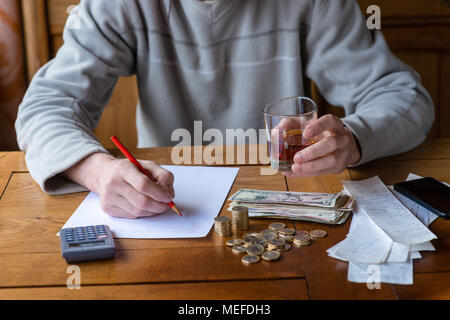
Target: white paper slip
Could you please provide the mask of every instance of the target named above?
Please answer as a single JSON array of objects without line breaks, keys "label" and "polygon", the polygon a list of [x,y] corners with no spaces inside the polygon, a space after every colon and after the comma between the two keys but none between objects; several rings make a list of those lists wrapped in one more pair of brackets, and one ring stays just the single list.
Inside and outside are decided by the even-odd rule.
[{"label": "white paper slip", "polygon": [[417,244],[410,245],[409,251],[411,252],[424,251],[434,251],[436,250],[432,243],[428,241],[428,242]]},{"label": "white paper slip", "polygon": [[408,285],[413,284],[413,265],[412,258],[411,258],[405,262],[398,263],[394,262],[381,264],[377,265],[349,262],[348,275],[348,280],[352,282],[364,283],[377,282]]},{"label": "white paper slip", "polygon": [[364,211],[356,204],[354,208],[352,224],[352,230],[344,240],[339,243],[339,247],[334,255],[342,259],[355,262],[376,264],[383,263],[387,258],[393,244],[393,241],[376,225],[372,221]]},{"label": "white paper slip", "polygon": [[238,172],[239,168],[176,166],[162,166],[174,174],[175,178],[174,187],[176,196],[174,201],[184,216],[181,217],[171,210],[157,216],[142,218],[134,220],[112,217],[102,211],[98,195],[91,192],[85,199],[62,228],[104,224],[109,226],[116,238],[193,238],[206,236],[214,223],[214,218],[218,215]]},{"label": "white paper slip", "polygon": [[413,215],[402,204],[388,189],[377,176],[365,180],[357,181],[342,181],[345,186],[354,197],[359,206],[364,209],[367,214],[375,224],[379,227],[395,242],[406,244],[410,244],[423,243],[437,237],[427,228]]},{"label": "white paper slip", "polygon": [[392,246],[388,256],[386,260],[386,262],[404,262],[408,260],[409,252],[409,245],[402,244],[400,243],[394,242]]}]

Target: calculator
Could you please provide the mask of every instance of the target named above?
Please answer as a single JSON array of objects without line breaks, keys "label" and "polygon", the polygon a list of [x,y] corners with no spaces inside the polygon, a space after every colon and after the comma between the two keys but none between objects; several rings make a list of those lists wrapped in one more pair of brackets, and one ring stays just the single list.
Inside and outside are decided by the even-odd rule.
[{"label": "calculator", "polygon": [[90,226],[60,229],[60,240],[62,257],[69,263],[76,262],[96,260],[107,259],[114,257],[115,246],[112,233],[107,225],[96,225],[94,226]]}]

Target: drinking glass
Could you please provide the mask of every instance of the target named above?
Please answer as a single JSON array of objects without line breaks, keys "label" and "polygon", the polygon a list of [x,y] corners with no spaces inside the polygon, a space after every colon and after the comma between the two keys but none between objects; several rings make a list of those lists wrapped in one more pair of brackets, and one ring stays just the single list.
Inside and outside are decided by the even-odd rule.
[{"label": "drinking glass", "polygon": [[317,142],[317,138],[307,139],[303,137],[303,131],[309,123],[317,119],[317,105],[312,99],[305,97],[288,97],[271,103],[264,108],[264,117],[268,140],[268,145],[271,164],[272,168],[282,171],[291,171],[294,155],[298,152]]}]

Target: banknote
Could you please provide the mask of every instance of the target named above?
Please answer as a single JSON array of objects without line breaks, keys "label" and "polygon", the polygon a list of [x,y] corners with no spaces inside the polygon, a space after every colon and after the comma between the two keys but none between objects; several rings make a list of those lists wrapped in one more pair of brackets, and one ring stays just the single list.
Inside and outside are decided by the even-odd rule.
[{"label": "banknote", "polygon": [[228,199],[232,201],[256,203],[275,204],[279,204],[302,205],[322,207],[335,208],[342,206],[348,201],[348,196],[347,196],[340,192],[336,193],[317,193],[295,192],[275,191],[248,189],[240,189]]},{"label": "banknote", "polygon": [[314,212],[322,212],[326,213],[335,211],[337,209],[344,211],[352,211],[352,202],[347,202],[344,206],[337,208],[320,207],[316,206],[296,205],[258,203],[247,202],[234,201],[230,203],[229,212],[233,206],[242,206],[254,209],[262,209],[260,210],[269,209],[272,211],[289,212],[293,213]]},{"label": "banknote", "polygon": [[280,213],[275,213],[255,211],[249,212],[249,218],[256,218],[279,219],[295,220],[304,221],[309,221],[328,224],[335,224],[335,225],[344,223],[350,215],[350,211],[342,211],[338,210],[336,213],[329,216],[324,216],[319,214],[317,215],[312,214],[308,215],[292,215]]}]

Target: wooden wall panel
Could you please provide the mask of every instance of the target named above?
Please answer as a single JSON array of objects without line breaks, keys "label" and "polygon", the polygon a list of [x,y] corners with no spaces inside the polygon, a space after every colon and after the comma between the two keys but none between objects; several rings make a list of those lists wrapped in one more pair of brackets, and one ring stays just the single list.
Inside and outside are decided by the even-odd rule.
[{"label": "wooden wall panel", "polygon": [[450,137],[450,83],[450,52],[442,55],[441,59],[440,78],[441,87],[439,104],[440,106],[440,112],[439,117],[437,120],[439,123],[439,137]]}]

